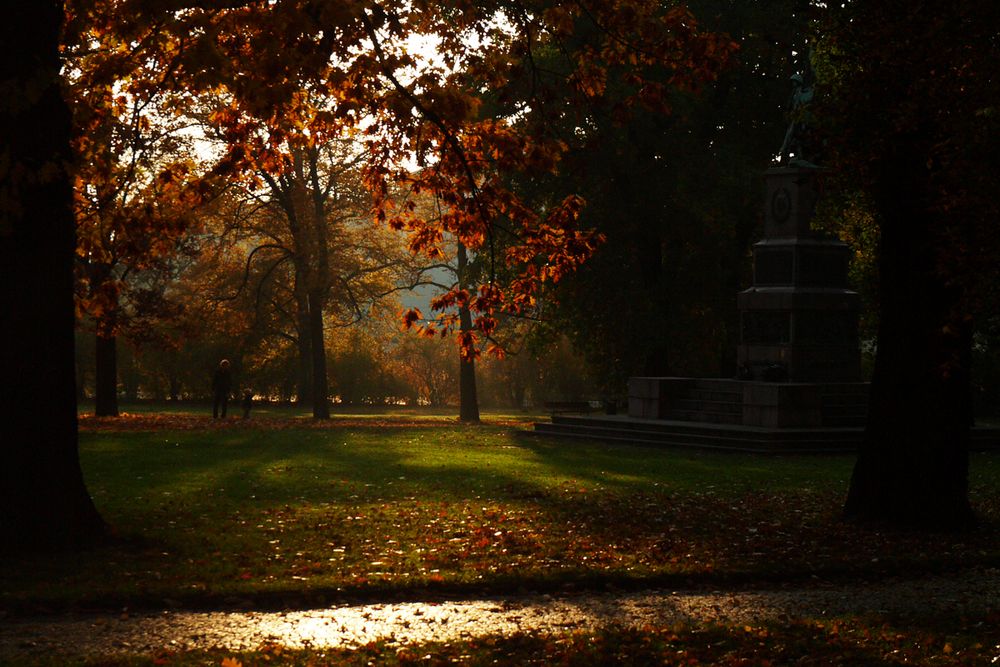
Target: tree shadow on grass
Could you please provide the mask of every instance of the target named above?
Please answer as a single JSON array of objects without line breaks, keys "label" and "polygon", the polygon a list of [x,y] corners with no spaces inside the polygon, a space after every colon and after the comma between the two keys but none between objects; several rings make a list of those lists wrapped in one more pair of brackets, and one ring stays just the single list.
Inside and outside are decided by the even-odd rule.
[{"label": "tree shadow on grass", "polygon": [[[5,568],[2,605],[9,609],[93,607],[306,608],[339,600],[419,600],[431,596],[458,598],[526,591],[726,587],[855,579],[999,562],[996,531],[963,545],[948,557],[929,556],[939,541],[869,533],[837,522],[838,495],[791,489],[810,480],[815,467],[789,463],[775,470],[746,455],[678,456],[649,448],[515,441],[478,429],[423,430],[382,428],[311,430],[278,434],[264,432],[131,434],[118,436],[89,460],[99,498],[122,539],[73,558],[43,558]],[[416,581],[359,581],[329,565],[332,574],[314,584],[274,559],[277,554],[288,561],[299,551],[321,561],[338,549],[358,552],[354,568],[382,559],[392,539],[443,552],[442,565],[423,564],[442,569],[434,581],[417,564],[399,566]],[[771,489],[761,481],[777,480]]]}]

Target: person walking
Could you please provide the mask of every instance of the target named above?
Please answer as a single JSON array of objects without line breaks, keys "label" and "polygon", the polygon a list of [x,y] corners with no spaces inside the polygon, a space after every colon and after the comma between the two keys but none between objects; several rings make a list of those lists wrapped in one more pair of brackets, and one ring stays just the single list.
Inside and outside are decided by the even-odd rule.
[{"label": "person walking", "polygon": [[213,376],[212,382],[213,398],[213,418],[218,418],[220,410],[222,418],[226,417],[227,410],[232,381],[229,360],[223,359],[220,363]]}]

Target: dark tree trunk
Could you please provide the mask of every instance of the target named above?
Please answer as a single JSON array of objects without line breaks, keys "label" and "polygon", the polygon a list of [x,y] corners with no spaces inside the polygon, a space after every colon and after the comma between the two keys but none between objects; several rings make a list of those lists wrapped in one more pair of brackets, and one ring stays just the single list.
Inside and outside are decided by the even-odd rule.
[{"label": "dark tree trunk", "polygon": [[96,367],[95,394],[95,416],[119,417],[118,396],[117,340],[114,335],[103,336],[99,334],[96,338],[96,350],[95,363]]},{"label": "dark tree trunk", "polygon": [[919,141],[900,142],[899,153],[882,168],[874,194],[881,215],[880,276],[880,319],[877,355],[872,382],[868,423],[846,501],[845,514],[852,518],[903,525],[961,528],[973,519],[968,498],[968,446],[972,420],[970,372],[972,322],[962,309],[962,296],[956,287],[948,286],[937,271],[940,246],[933,215],[917,193],[928,191],[925,161],[920,161]]},{"label": "dark tree trunk", "polygon": [[313,384],[313,417],[319,419],[328,419],[330,415],[328,396],[328,386],[323,324],[322,296],[316,293],[309,293],[309,310]]},{"label": "dark tree trunk", "polygon": [[[299,319],[297,331],[298,340],[297,345],[298,357],[297,380],[297,404],[303,406],[311,404],[313,395],[313,375],[312,371],[313,361],[311,346],[311,322],[307,306],[299,315]],[[307,304],[308,300],[304,298],[303,301]]]},{"label": "dark tree trunk", "polygon": [[0,523],[3,527],[5,548],[80,544],[100,536],[104,525],[85,487],[78,456],[74,358],[74,224],[71,200],[71,177],[66,168],[70,157],[70,115],[59,89],[59,34],[63,8],[61,2],[19,2],[0,25],[0,83],[7,92],[0,108],[0,149],[5,154],[0,223],[0,330],[15,342],[0,346],[0,365],[5,381],[0,384],[0,422],[5,460],[0,473]]},{"label": "dark tree trunk", "polygon": [[[460,421],[464,422],[475,423],[480,421],[476,380],[475,362],[474,358],[461,357],[460,362],[459,389],[460,393]],[[460,322],[461,330],[465,331],[472,330],[471,315],[468,307],[462,306],[460,310]]]},{"label": "dark tree trunk", "polygon": [[[460,421],[470,423],[478,423],[480,419],[476,381],[475,362],[474,358],[462,356],[460,360],[459,388],[460,406]],[[458,277],[461,287],[466,287],[467,279],[468,256],[465,246],[459,242],[457,247]],[[460,309],[460,331],[465,332],[472,330],[472,322],[471,313],[468,306],[462,305]]]}]

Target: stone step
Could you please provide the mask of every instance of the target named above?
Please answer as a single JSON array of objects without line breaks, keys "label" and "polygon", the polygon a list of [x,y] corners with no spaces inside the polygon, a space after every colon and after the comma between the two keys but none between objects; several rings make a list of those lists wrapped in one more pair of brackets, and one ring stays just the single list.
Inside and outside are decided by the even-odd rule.
[{"label": "stone step", "polygon": [[[811,453],[856,451],[863,438],[863,425],[831,425],[820,428],[793,428],[771,429],[724,424],[715,424],[662,420],[644,420],[616,417],[557,417],[550,423],[535,423],[533,434],[564,438],[622,442],[655,446],[683,447],[767,453]],[[1000,449],[1000,427],[975,427],[971,435],[971,448],[976,451]]]},{"label": "stone step", "polygon": [[653,419],[635,419],[623,416],[614,417],[601,415],[589,417],[573,415],[557,415],[552,418],[552,424],[571,424],[584,427],[595,426],[625,430],[639,430],[652,432],[681,433],[686,435],[713,434],[717,432],[722,435],[731,434],[741,437],[748,433],[758,438],[765,438],[770,440],[796,439],[807,433],[811,438],[830,440],[850,439],[856,436],[857,429],[815,428],[767,428],[734,424],[709,423],[681,420]]},{"label": "stone step", "polygon": [[721,437],[750,438],[769,441],[792,440],[806,438],[811,440],[838,441],[857,439],[860,430],[856,428],[773,428],[751,427],[736,424],[699,422],[680,420],[652,420],[623,417],[596,416],[590,417],[565,415],[553,417],[552,424],[591,428],[608,428],[626,432],[639,431],[672,435],[679,435],[695,437],[704,435]]},{"label": "stone step", "polygon": [[624,429],[593,426],[540,423],[535,425],[534,434],[557,437],[620,442],[647,445],[766,453],[786,453],[793,452],[808,453],[845,452],[855,450],[860,440],[812,438],[805,436],[796,439],[781,439],[761,438],[758,434],[718,433],[706,433],[672,432],[661,430]]}]

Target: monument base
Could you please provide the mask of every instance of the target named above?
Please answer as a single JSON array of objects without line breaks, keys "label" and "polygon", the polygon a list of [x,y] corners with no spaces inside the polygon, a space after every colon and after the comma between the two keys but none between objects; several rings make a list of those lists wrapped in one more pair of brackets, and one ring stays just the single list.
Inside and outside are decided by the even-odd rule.
[{"label": "monument base", "polygon": [[849,427],[862,427],[866,421],[868,398],[868,382],[810,382],[784,383],[736,380],[669,377],[634,377],[629,379],[628,415],[635,418],[716,423],[770,428]]},{"label": "monument base", "polygon": [[[867,382],[843,382],[788,383],[670,377],[630,377],[628,415],[575,415],[553,414],[550,423],[535,423],[533,435],[613,443],[618,442],[648,446],[738,451],[771,454],[838,452],[856,452],[863,440],[868,388]],[[975,451],[1000,448],[1000,427],[976,427],[972,429],[970,448]]]}]

